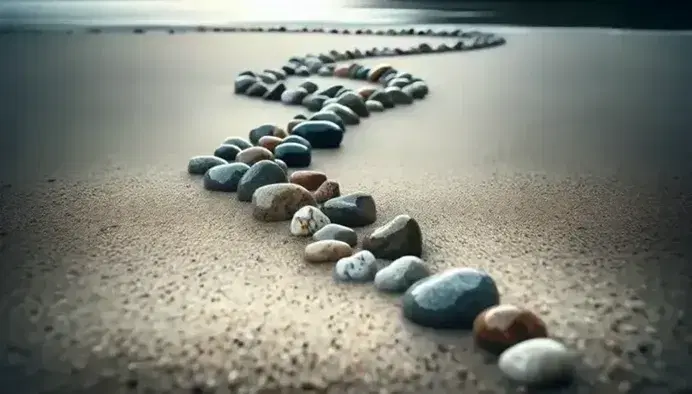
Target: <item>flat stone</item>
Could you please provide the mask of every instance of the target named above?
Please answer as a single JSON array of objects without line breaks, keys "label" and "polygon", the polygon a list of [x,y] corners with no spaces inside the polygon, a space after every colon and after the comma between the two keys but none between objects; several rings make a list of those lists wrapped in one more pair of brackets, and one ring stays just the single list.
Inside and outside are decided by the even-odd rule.
[{"label": "flat stone", "polygon": [[189,174],[202,175],[206,173],[209,169],[222,164],[229,164],[226,160],[215,156],[209,155],[201,155],[193,157],[189,160],[187,169]]},{"label": "flat stone", "polygon": [[277,183],[263,186],[258,188],[252,195],[253,217],[258,220],[270,222],[290,220],[301,208],[317,205],[311,193],[302,187],[298,185],[287,183]]},{"label": "flat stone", "polygon": [[350,227],[360,227],[369,225],[375,222],[377,217],[376,205],[373,197],[369,194],[359,192],[330,199],[324,203],[322,211],[330,218],[332,223],[339,224]]},{"label": "flat stone", "polygon": [[375,287],[379,290],[384,292],[399,293],[405,292],[416,282],[429,276],[431,272],[420,257],[412,256],[404,256],[397,259],[390,264],[378,271],[374,280]]},{"label": "flat stone", "polygon": [[274,162],[269,160],[262,160],[253,165],[245,172],[238,185],[237,194],[238,200],[248,202],[252,200],[253,193],[260,187],[272,184],[287,183],[288,179],[286,174],[280,166]]},{"label": "flat stone", "polygon": [[321,149],[338,148],[343,140],[343,130],[336,124],[328,121],[316,120],[302,122],[295,127],[292,134],[300,136],[309,141],[313,148]]},{"label": "flat stone", "polygon": [[328,240],[336,240],[344,242],[348,244],[353,247],[357,246],[358,238],[356,232],[352,229],[348,227],[337,224],[331,223],[321,228],[321,229],[314,233],[313,238],[315,241]]},{"label": "flat stone", "polygon": [[354,111],[347,107],[341,104],[335,103],[331,103],[324,106],[321,110],[334,112],[336,114],[343,120],[344,124],[349,125],[356,125],[360,123],[360,118]]},{"label": "flat stone", "polygon": [[562,383],[567,383],[572,380],[576,369],[577,356],[575,352],[569,350],[561,343],[551,338],[535,338],[524,341],[513,346],[502,353],[498,360],[498,367],[509,379],[531,386],[550,386]]},{"label": "flat stone", "polygon": [[213,191],[230,192],[236,192],[240,180],[250,167],[246,164],[242,163],[230,163],[216,166],[209,169],[205,174],[203,180],[203,185],[205,189]]},{"label": "flat stone", "polygon": [[324,105],[324,104],[329,98],[326,96],[318,94],[310,95],[305,97],[302,101],[302,105],[310,111],[315,112],[319,111]]},{"label": "flat stone", "polygon": [[345,106],[350,109],[354,112],[360,117],[368,117],[370,113],[365,104],[361,96],[360,96],[354,92],[346,92],[338,97],[337,103]]},{"label": "flat stone", "polygon": [[315,191],[327,180],[327,176],[324,172],[311,170],[302,170],[293,172],[289,177],[289,182],[301,185],[305,188],[310,191]]},{"label": "flat stone", "polygon": [[304,256],[305,260],[313,263],[334,262],[345,257],[351,256],[353,253],[351,246],[344,242],[333,240],[324,240],[311,243],[306,246]]},{"label": "flat stone", "polygon": [[286,85],[282,83],[278,83],[264,94],[263,98],[266,100],[271,101],[280,101],[283,93],[286,89]]},{"label": "flat stone", "polygon": [[246,148],[253,147],[251,143],[245,139],[240,137],[228,137],[228,138],[224,140],[223,145],[235,145],[241,150],[248,149]]},{"label": "flat stone", "polygon": [[407,94],[397,87],[392,86],[385,88],[385,92],[395,104],[399,105],[400,104],[409,104],[413,103],[413,98]]},{"label": "flat stone", "polygon": [[238,75],[238,77],[245,76],[257,77],[257,75],[253,72],[249,70],[245,70],[247,71],[240,72]]},{"label": "flat stone", "polygon": [[297,105],[301,104],[304,99],[308,96],[308,92],[305,89],[299,88],[295,89],[288,89],[282,92],[280,99],[282,103],[289,105]]},{"label": "flat stone", "polygon": [[499,353],[514,345],[529,339],[547,337],[548,333],[545,323],[535,314],[527,309],[518,307],[510,304],[502,304],[490,308],[481,313],[475,320],[473,326],[474,339],[479,346],[493,353]]},{"label": "flat stone", "polygon": [[368,100],[364,103],[370,112],[383,112],[385,109],[382,103],[379,102],[374,100]]},{"label": "flat stone", "polygon": [[290,224],[290,231],[292,235],[299,236],[311,236],[318,231],[330,223],[329,218],[325,215],[317,208],[313,206],[305,206],[301,208],[294,214]]},{"label": "flat stone", "polygon": [[227,162],[231,162],[235,161],[236,155],[242,150],[238,146],[230,144],[222,144],[214,151],[213,155],[217,157],[221,158],[227,161]]},{"label": "flat stone", "polygon": [[362,67],[356,72],[354,78],[358,80],[367,80],[367,78],[371,70],[369,67]]},{"label": "flat stone", "polygon": [[248,87],[246,91],[245,92],[246,95],[250,97],[261,97],[268,92],[268,87],[262,83],[260,82],[256,82],[249,87]]},{"label": "flat stone", "polygon": [[421,280],[417,282],[408,289],[402,298],[402,305],[403,315],[409,320],[424,327],[451,329],[471,329],[475,318],[486,309],[499,303],[500,296],[494,280],[486,272],[470,268],[457,268],[448,270]]},{"label": "flat stone", "polygon": [[407,215],[399,215],[384,225],[376,229],[368,236],[363,241],[363,249],[370,251],[379,258],[393,260],[403,256],[410,255],[420,257],[422,253],[422,236],[420,228],[416,220]]},{"label": "flat stone", "polygon": [[242,94],[246,92],[250,87],[257,82],[257,77],[250,75],[241,75],[236,78],[234,82],[234,92],[237,94]]},{"label": "flat stone", "polygon": [[324,110],[320,110],[320,111],[310,116],[309,120],[318,120],[329,121],[334,123],[338,126],[344,131],[346,130],[346,126],[344,122],[341,117],[340,117],[335,113],[331,111]]},{"label": "flat stone", "polygon": [[369,98],[368,101],[376,101],[381,103],[384,107],[385,108],[389,109],[394,107],[395,105],[394,103],[388,94],[383,90],[378,90],[372,94]]},{"label": "flat stone", "polygon": [[236,157],[236,162],[244,163],[250,166],[260,161],[265,160],[273,160],[274,156],[272,152],[264,147],[259,146],[255,146],[241,151]]},{"label": "flat stone", "polygon": [[285,162],[286,165],[291,168],[302,168],[310,166],[311,162],[311,149],[302,144],[295,142],[287,142],[285,141],[276,147],[274,153],[275,157]]},{"label": "flat stone", "polygon": [[305,89],[310,95],[318,90],[318,85],[311,81],[305,81],[299,85],[299,88]]},{"label": "flat stone", "polygon": [[274,151],[275,147],[282,143],[283,139],[278,137],[272,136],[264,136],[259,139],[258,143],[258,147],[262,147],[272,152]]},{"label": "flat stone", "polygon": [[315,198],[317,202],[321,204],[329,200],[341,196],[339,183],[333,180],[328,180],[322,183],[322,184],[314,193]]},{"label": "flat stone", "polygon": [[270,124],[265,124],[253,129],[249,133],[249,139],[252,144],[256,146],[259,142],[259,139],[264,136],[274,136],[282,138],[286,136],[285,131],[277,126]]},{"label": "flat stone", "polygon": [[348,257],[342,258],[338,260],[334,268],[334,277],[337,281],[348,282],[363,283],[372,281],[377,271],[376,258],[369,251],[360,251]]}]

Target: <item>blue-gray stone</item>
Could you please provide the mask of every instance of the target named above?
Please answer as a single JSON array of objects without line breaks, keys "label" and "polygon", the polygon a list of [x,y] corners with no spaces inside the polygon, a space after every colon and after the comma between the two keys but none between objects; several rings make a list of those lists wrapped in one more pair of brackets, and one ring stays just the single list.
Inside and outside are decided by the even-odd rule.
[{"label": "blue-gray stone", "polygon": [[361,96],[351,91],[349,91],[341,94],[338,98],[337,102],[342,105],[350,109],[354,112],[360,117],[368,117],[370,113],[369,112]]},{"label": "blue-gray stone", "polygon": [[345,131],[346,126],[341,118],[335,112],[322,110],[310,116],[309,120],[320,120],[333,122],[343,130]]},{"label": "blue-gray stone", "polygon": [[267,86],[260,82],[256,82],[250,86],[245,92],[246,95],[250,97],[261,97],[265,95],[268,90]]},{"label": "blue-gray stone", "polygon": [[256,163],[247,170],[240,180],[237,189],[237,196],[239,201],[251,202],[253,192],[261,186],[278,183],[288,182],[287,176],[283,169],[277,164],[275,162],[268,160],[263,160]]},{"label": "blue-gray stone", "polygon": [[397,259],[387,266],[378,271],[374,280],[374,284],[377,289],[384,292],[399,293],[404,292],[410,288],[416,282],[430,275],[430,271],[419,257],[413,256],[404,256]]},{"label": "blue-gray stone", "polygon": [[363,283],[372,281],[377,271],[376,257],[367,251],[360,251],[351,256],[340,259],[335,265],[333,273],[335,280],[342,282],[346,282]]},{"label": "blue-gray stone", "polygon": [[240,137],[228,137],[223,143],[223,145],[234,145],[238,147],[241,151],[248,148],[252,147],[251,143],[245,139]]},{"label": "blue-gray stone", "polygon": [[272,136],[284,134],[278,131],[279,128],[276,126],[271,124],[265,124],[253,129],[249,133],[249,138],[250,142],[254,145],[258,144],[260,138],[264,136]]},{"label": "blue-gray stone", "polygon": [[215,191],[230,192],[234,192],[237,190],[239,181],[250,167],[246,164],[237,162],[235,163],[224,164],[210,168],[205,174],[203,180],[203,185],[205,189]]},{"label": "blue-gray stone", "polygon": [[397,87],[393,86],[385,88],[385,93],[389,96],[393,103],[398,104],[409,104],[413,103],[413,98]]},{"label": "blue-gray stone", "polygon": [[339,91],[343,89],[343,85],[334,85],[322,91],[317,93],[319,95],[325,96],[329,98],[334,98],[337,94]]},{"label": "blue-gray stone", "polygon": [[274,154],[275,158],[283,161],[289,168],[302,168],[310,166],[311,162],[311,149],[303,144],[296,142],[284,142],[275,147]]},{"label": "blue-gray stone", "polygon": [[188,173],[198,175],[202,175],[206,173],[210,168],[220,165],[224,164],[228,164],[226,160],[215,156],[209,155],[199,155],[191,158],[188,163]]},{"label": "blue-gray stone", "polygon": [[351,109],[343,105],[336,102],[329,103],[329,101],[327,101],[322,109],[323,110],[330,111],[335,113],[343,120],[344,124],[349,125],[356,125],[360,123],[360,117]]},{"label": "blue-gray stone", "polygon": [[236,156],[242,149],[235,145],[229,144],[223,144],[215,150],[213,155],[217,157],[221,158],[229,162],[235,161]]},{"label": "blue-gray stone", "polygon": [[350,194],[333,198],[325,202],[322,207],[322,211],[329,217],[331,222],[350,227],[360,227],[369,225],[375,222],[377,217],[377,212],[375,202],[372,195],[360,192]]},{"label": "blue-gray stone", "polygon": [[319,149],[338,148],[343,140],[343,130],[336,124],[332,122],[320,120],[308,120],[299,124],[293,129],[292,134],[300,136],[309,141],[313,148]]},{"label": "blue-gray stone", "polygon": [[344,242],[355,248],[358,238],[356,232],[352,229],[348,227],[334,223],[330,223],[313,234],[313,238],[315,241],[328,240],[336,240]]},{"label": "blue-gray stone", "polygon": [[257,80],[255,76],[247,75],[241,75],[235,79],[234,84],[234,92],[238,94],[245,93],[249,87],[253,85]]},{"label": "blue-gray stone", "polygon": [[422,326],[434,328],[463,329],[471,329],[476,317],[487,308],[499,304],[500,298],[495,282],[486,272],[470,268],[458,268],[448,270],[421,280],[417,282],[408,289],[402,298],[402,305],[403,315],[409,320]]},{"label": "blue-gray stone", "polygon": [[310,149],[312,149],[312,146],[309,141],[302,137],[298,135],[290,135],[283,139],[282,143],[286,143],[291,142],[301,144],[305,146]]}]

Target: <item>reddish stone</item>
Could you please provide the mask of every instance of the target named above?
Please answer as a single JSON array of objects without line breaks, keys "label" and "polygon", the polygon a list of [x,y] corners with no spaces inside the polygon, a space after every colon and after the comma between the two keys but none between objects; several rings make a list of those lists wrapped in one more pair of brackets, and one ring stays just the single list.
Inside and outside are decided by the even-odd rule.
[{"label": "reddish stone", "polygon": [[476,317],[473,326],[473,334],[477,344],[481,347],[494,353],[499,353],[512,346],[523,341],[534,338],[547,337],[547,329],[545,324],[541,318],[529,310],[512,305],[506,304],[490,307]]},{"label": "reddish stone", "polygon": [[372,87],[363,87],[358,90],[357,94],[363,98],[365,100],[366,100],[378,89],[376,89]]},{"label": "reddish stone", "polygon": [[336,77],[347,78],[349,75],[351,65],[340,65],[335,68],[333,74]]},{"label": "reddish stone", "polygon": [[283,139],[278,137],[272,136],[264,136],[260,138],[258,142],[258,146],[263,147],[272,152],[273,153],[276,146],[281,143]]},{"label": "reddish stone", "polygon": [[328,179],[325,173],[317,171],[305,170],[300,170],[292,173],[289,178],[289,182],[300,185],[310,191],[315,191]]},{"label": "reddish stone", "polygon": [[340,187],[337,181],[331,180],[324,181],[321,186],[313,193],[317,203],[323,203],[330,199],[340,196]]},{"label": "reddish stone", "polygon": [[272,152],[266,148],[259,146],[255,146],[243,150],[236,155],[236,162],[241,162],[251,166],[256,163],[262,160],[273,160],[274,156]]}]

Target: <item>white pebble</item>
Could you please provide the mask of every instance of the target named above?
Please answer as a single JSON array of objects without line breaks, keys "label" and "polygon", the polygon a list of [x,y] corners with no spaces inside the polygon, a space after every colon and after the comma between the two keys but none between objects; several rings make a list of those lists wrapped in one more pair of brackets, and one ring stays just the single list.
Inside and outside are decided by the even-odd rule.
[{"label": "white pebble", "polygon": [[296,236],[310,236],[328,224],[330,224],[330,219],[316,207],[312,206],[305,206],[298,210],[293,216],[290,226],[290,233]]},{"label": "white pebble", "polygon": [[512,380],[531,385],[544,385],[569,380],[572,376],[576,367],[576,354],[568,349],[561,343],[549,338],[536,338],[521,342],[504,351],[499,358],[498,365],[501,371]]}]

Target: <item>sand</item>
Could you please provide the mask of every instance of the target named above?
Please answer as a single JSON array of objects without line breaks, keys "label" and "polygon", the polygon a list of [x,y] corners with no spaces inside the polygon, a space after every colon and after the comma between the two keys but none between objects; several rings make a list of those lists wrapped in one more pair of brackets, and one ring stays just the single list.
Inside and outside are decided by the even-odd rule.
[{"label": "sand", "polygon": [[[515,392],[490,358],[475,350],[466,332],[432,332],[402,321],[398,299],[377,293],[371,285],[336,285],[328,265],[312,266],[301,261],[306,241],[290,236],[287,223],[267,224],[252,220],[250,206],[202,189],[201,180],[184,173],[189,156],[210,153],[228,135],[246,136],[250,128],[262,123],[285,124],[299,109],[233,96],[231,84],[238,71],[278,66],[291,55],[337,48],[408,45],[434,38],[256,34],[132,34],[74,35],[1,35],[0,105],[0,258],[2,262],[0,320],[0,341],[9,351],[0,376],[7,392],[86,393],[186,391],[256,393],[344,392],[363,393],[474,393]],[[551,334],[584,354],[576,384],[563,392],[674,392],[690,385],[690,290],[692,157],[689,110],[692,99],[692,38],[685,35],[536,30],[509,35],[505,48],[385,60],[428,81],[432,93],[424,101],[374,116],[348,131],[340,151],[316,152],[313,165],[341,183],[343,192],[372,192],[378,204],[379,220],[360,235],[404,212],[419,220],[424,236],[424,257],[436,271],[465,265],[485,269],[497,279],[503,301],[527,306],[546,318]]]}]

